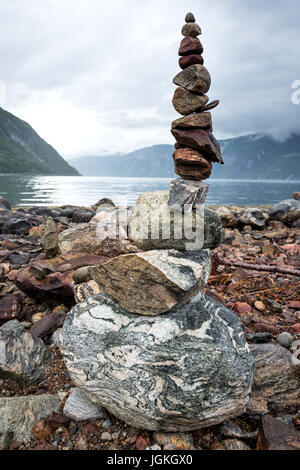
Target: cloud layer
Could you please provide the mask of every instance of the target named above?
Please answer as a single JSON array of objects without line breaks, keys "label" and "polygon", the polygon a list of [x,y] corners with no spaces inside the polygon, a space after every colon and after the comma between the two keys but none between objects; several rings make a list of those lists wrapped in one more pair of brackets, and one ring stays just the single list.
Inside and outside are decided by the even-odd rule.
[{"label": "cloud layer", "polygon": [[299,29],[300,3],[293,0],[242,0],[189,0],[185,2],[177,0],[115,0],[109,3],[102,0],[45,0],[1,0],[0,7],[1,26],[0,31],[0,80],[6,83],[6,100],[3,107],[30,123],[35,129],[65,157],[80,155],[100,155],[106,153],[127,152],[143,146],[174,142],[170,132],[170,122],[178,117],[171,103],[174,90],[172,79],[178,71],[178,47],[182,38],[180,33],[186,12],[191,10],[202,28],[205,64],[212,76],[212,86],[209,92],[210,99],[220,99],[221,105],[213,111],[215,134],[219,139],[254,132],[270,133],[280,139],[295,131],[299,132],[300,105],[292,104],[292,82],[300,79],[300,34]]}]

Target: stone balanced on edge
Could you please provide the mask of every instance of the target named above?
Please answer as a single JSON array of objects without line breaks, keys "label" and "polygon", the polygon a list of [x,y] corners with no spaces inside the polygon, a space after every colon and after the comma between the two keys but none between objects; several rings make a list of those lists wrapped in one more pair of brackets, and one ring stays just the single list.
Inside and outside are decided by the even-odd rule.
[{"label": "stone balanced on edge", "polygon": [[[214,101],[208,104],[209,100],[206,94],[210,90],[211,80],[209,72],[204,66],[203,51],[203,47],[198,37],[201,33],[201,29],[195,22],[193,13],[188,13],[185,18],[186,22],[182,29],[184,38],[181,42],[179,50],[179,65],[183,70],[174,78],[173,83],[179,87],[174,92],[173,103],[175,110],[185,117],[173,121],[171,131],[176,140],[175,151],[173,155],[176,174],[181,177],[171,183],[170,200],[170,206],[189,204],[204,203],[210,185],[202,182],[210,177],[212,170],[212,162],[223,163],[220,146],[212,133],[212,119],[209,111],[218,105],[220,101]],[[187,193],[194,197],[187,198]]]},{"label": "stone balanced on edge", "polygon": [[[88,288],[84,297],[71,311],[64,323],[61,340],[61,351],[73,381],[92,401],[103,406],[114,415],[134,427],[146,430],[167,431],[186,431],[211,426],[243,414],[249,399],[253,380],[254,362],[245,339],[243,328],[236,314],[202,292],[211,272],[211,251],[222,242],[224,233],[220,219],[214,211],[207,209],[200,216],[195,209],[184,215],[180,207],[188,202],[190,206],[203,201],[204,193],[202,179],[209,176],[211,161],[221,159],[219,147],[211,133],[210,113],[199,112],[200,104],[203,108],[208,100],[203,93],[207,91],[210,81],[208,73],[202,66],[202,46],[196,37],[201,30],[194,22],[193,16],[189,14],[182,33],[187,36],[181,45],[183,76],[175,81],[185,86],[178,89],[174,102],[184,113],[196,111],[173,124],[173,132],[177,132],[177,139],[190,147],[177,148],[180,158],[175,157],[176,171],[194,179],[179,179],[172,183],[169,191],[152,192],[141,195],[130,213],[128,232],[139,252],[119,256],[89,268],[90,275],[101,294],[93,295]],[[199,248],[189,248],[190,239],[185,233],[179,238],[174,235],[183,227],[203,229],[203,242]],[[177,210],[170,208],[169,200],[172,195],[177,205]],[[159,227],[159,237],[153,237],[153,227]]]}]

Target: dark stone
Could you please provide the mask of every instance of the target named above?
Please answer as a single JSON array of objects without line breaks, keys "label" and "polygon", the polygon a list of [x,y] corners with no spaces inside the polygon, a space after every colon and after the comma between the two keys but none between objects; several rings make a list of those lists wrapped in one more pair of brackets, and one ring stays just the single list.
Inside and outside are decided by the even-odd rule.
[{"label": "dark stone", "polygon": [[54,312],[47,315],[43,318],[34,324],[30,331],[31,335],[35,338],[43,338],[54,332],[58,328],[62,326],[64,322],[66,317],[65,313],[58,312]]},{"label": "dark stone", "polygon": [[246,336],[248,342],[259,344],[268,343],[272,340],[273,336],[271,333],[257,333],[253,334],[248,334],[247,337]]},{"label": "dark stone", "polygon": [[26,219],[13,219],[5,225],[3,229],[3,233],[6,234],[27,235],[29,234],[29,231],[32,225],[33,225],[31,220],[30,222]]},{"label": "dark stone", "polygon": [[171,131],[177,142],[181,144],[194,149],[199,150],[204,157],[208,160],[212,162],[224,163],[221,154],[221,149],[219,144],[211,132],[198,129],[182,130],[184,129],[172,129]]},{"label": "dark stone", "polygon": [[30,255],[23,253],[13,253],[8,256],[8,261],[13,265],[23,265],[27,264],[30,260]]},{"label": "dark stone", "polygon": [[270,414],[262,418],[260,426],[260,430],[257,449],[260,450],[277,450],[275,451],[284,450],[300,450],[300,433],[293,425],[284,423],[279,419],[273,418]]},{"label": "dark stone", "polygon": [[188,23],[194,23],[196,21],[194,16],[193,13],[189,12],[186,16],[185,18],[185,22]]},{"label": "dark stone", "polygon": [[0,196],[0,210],[7,211],[11,211],[11,206],[9,202],[7,200]]},{"label": "dark stone", "polygon": [[209,103],[204,107],[202,111],[204,112],[207,111],[211,110],[215,108],[219,105],[219,100],[214,100],[216,101],[213,101]]},{"label": "dark stone", "polygon": [[11,320],[16,319],[22,319],[23,314],[24,310],[24,295],[19,292],[11,294],[0,295],[0,325],[1,325]]},{"label": "dark stone", "polygon": [[181,42],[178,54],[180,56],[186,56],[192,54],[202,54],[203,52],[203,47],[199,39],[198,38],[186,37]]},{"label": "dark stone", "polygon": [[178,62],[180,67],[180,68],[184,70],[193,65],[202,65],[204,64],[204,60],[201,54],[194,54],[183,57],[181,57]]},{"label": "dark stone", "polygon": [[74,211],[72,218],[72,222],[77,223],[88,223],[94,217],[95,213],[94,211],[83,210],[79,209],[79,210]]}]

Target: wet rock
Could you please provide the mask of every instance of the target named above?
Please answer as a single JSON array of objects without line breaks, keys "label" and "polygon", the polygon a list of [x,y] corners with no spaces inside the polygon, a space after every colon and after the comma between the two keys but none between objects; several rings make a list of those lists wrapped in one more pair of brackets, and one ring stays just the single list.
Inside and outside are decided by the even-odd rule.
[{"label": "wet rock", "polygon": [[192,65],[187,68],[181,72],[173,78],[173,83],[191,92],[196,93],[207,93],[210,87],[211,83],[211,77],[208,71],[204,66],[200,65]]},{"label": "wet rock", "polygon": [[173,156],[175,167],[175,173],[180,176],[186,179],[192,179],[200,181],[208,179],[210,176],[212,171],[212,167],[211,163],[198,152],[195,150],[184,148],[183,149],[179,149],[174,152]]},{"label": "wet rock", "polygon": [[[193,211],[193,213],[177,214],[170,210],[169,201],[169,191],[159,191],[144,194],[139,197],[130,217],[129,226],[130,237],[139,248],[145,251],[159,249],[191,250],[200,249],[213,249],[223,242],[224,232],[221,222],[217,214],[209,209],[205,209],[203,215],[201,210]],[[155,233],[158,226],[158,234]]]},{"label": "wet rock", "polygon": [[223,227],[226,228],[235,228],[239,225],[237,219],[233,213],[229,208],[225,207],[220,207],[215,210],[215,211],[219,216],[222,222]]},{"label": "wet rock", "polygon": [[43,377],[51,361],[51,354],[41,340],[33,338],[17,320],[13,320],[0,327],[0,376],[5,377],[10,377],[22,383],[30,384],[39,382]]},{"label": "wet rock", "polygon": [[260,427],[260,432],[257,446],[258,450],[296,450],[300,451],[300,432],[296,430],[294,426],[286,424],[279,419],[273,418],[271,415],[263,416]]},{"label": "wet rock", "polygon": [[300,200],[285,200],[273,206],[268,212],[271,220],[278,220],[285,223],[290,223],[300,218]]},{"label": "wet rock", "polygon": [[[143,317],[131,314],[120,308],[115,302],[103,295],[98,296],[74,307],[68,316],[63,327],[61,351],[73,381],[79,387],[95,402],[103,406],[118,418],[137,428],[170,432],[191,430],[214,425],[242,414],[250,393],[253,374],[253,361],[244,338],[242,327],[236,315],[221,305],[201,293],[188,304],[171,313],[156,317]],[[215,363],[218,363],[218,374],[215,374]]]},{"label": "wet rock", "polygon": [[100,287],[108,296],[117,301],[120,306],[129,312],[144,315],[160,315],[186,303],[206,285],[211,271],[211,255],[209,250],[181,253],[174,250],[158,250],[142,253],[120,256],[101,265],[89,268],[91,275]]},{"label": "wet rock", "polygon": [[178,54],[180,56],[187,56],[191,54],[202,54],[203,52],[203,47],[199,39],[197,38],[189,37],[185,37],[181,42]]},{"label": "wet rock", "polygon": [[279,411],[292,410],[296,410],[300,408],[300,377],[299,368],[293,364],[292,355],[287,349],[275,344],[265,344],[261,345],[249,345],[255,360],[255,372],[251,397],[248,407],[248,412],[252,414],[266,414],[268,411],[268,403],[275,402]]},{"label": "wet rock", "polygon": [[291,334],[286,332],[285,332],[283,333],[282,333],[278,336],[277,341],[280,345],[288,349],[292,346],[293,342],[293,338]]},{"label": "wet rock", "polygon": [[95,420],[107,417],[107,412],[103,407],[96,404],[90,401],[87,397],[79,388],[74,388],[71,392],[64,406],[63,412],[65,416],[72,419],[76,421],[82,421]]},{"label": "wet rock", "polygon": [[191,129],[187,130],[183,129],[172,129],[171,131],[174,137],[178,143],[187,147],[197,150],[209,161],[223,164],[221,153],[221,149],[219,144],[211,132],[200,129]]},{"label": "wet rock", "polygon": [[180,207],[184,208],[184,206],[188,205],[192,208],[199,204],[204,204],[208,191],[209,185],[200,181],[188,180],[180,178],[171,181],[170,188],[169,205],[171,209]]},{"label": "wet rock", "polygon": [[212,131],[212,124],[211,113],[195,113],[176,120],[172,122],[172,128],[188,129],[193,128],[198,128],[206,130]]},{"label": "wet rock", "polygon": [[53,219],[49,218],[48,218],[46,222],[42,241],[43,247],[47,258],[52,258],[56,256],[59,250],[58,243],[58,234],[56,225]]},{"label": "wet rock", "polygon": [[199,25],[195,23],[186,23],[183,27],[181,33],[182,31],[182,35],[188,37],[196,37],[202,34],[202,33],[201,29]]},{"label": "wet rock", "polygon": [[180,58],[178,62],[181,69],[184,70],[194,65],[198,65],[202,66],[204,64],[204,60],[201,54],[193,54],[191,55],[185,56]]},{"label": "wet rock", "polygon": [[33,395],[35,396],[30,396],[6,398],[0,398],[0,449],[12,441],[23,443],[22,442],[30,440],[32,437],[32,429],[35,423],[48,416],[54,411],[57,413],[59,405],[59,399],[52,395]]},{"label": "wet rock", "polygon": [[248,451],[252,449],[247,445],[247,444],[240,440],[236,439],[227,439],[222,441],[223,446],[227,449],[225,450],[236,451]]},{"label": "wet rock", "polygon": [[208,102],[208,97],[205,95],[197,95],[190,92],[179,86],[175,91],[173,99],[173,105],[176,111],[184,116],[189,114],[195,111],[202,110]]},{"label": "wet rock", "polygon": [[12,294],[0,295],[0,325],[1,325],[11,320],[16,319],[21,319],[23,315],[24,303],[24,296],[20,293],[17,292]]},{"label": "wet rock", "polygon": [[255,208],[246,208],[239,216],[239,223],[242,225],[252,225],[250,226],[256,229],[260,229],[264,228],[268,220],[268,215],[259,209]]}]

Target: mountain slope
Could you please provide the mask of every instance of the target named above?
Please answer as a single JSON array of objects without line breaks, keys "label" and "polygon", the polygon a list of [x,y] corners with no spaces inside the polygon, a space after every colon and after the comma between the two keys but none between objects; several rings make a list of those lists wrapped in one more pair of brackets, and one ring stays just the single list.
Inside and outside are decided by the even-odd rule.
[{"label": "mountain slope", "polygon": [[45,175],[65,175],[74,176],[79,175],[78,171],[70,165],[59,155],[57,151],[43,140],[33,129],[29,124],[21,120],[12,114],[0,108],[0,173],[19,173]]},{"label": "mountain slope", "polygon": [[[213,165],[214,168],[212,178],[252,179],[279,179],[300,180],[300,135],[292,135],[284,142],[278,142],[270,137],[254,134],[220,141],[225,165]],[[72,164],[82,174],[86,176],[116,176],[139,177],[174,177],[172,154],[175,148],[171,145],[157,145],[148,147],[123,155],[111,155],[103,157],[82,157],[70,160]]]}]

